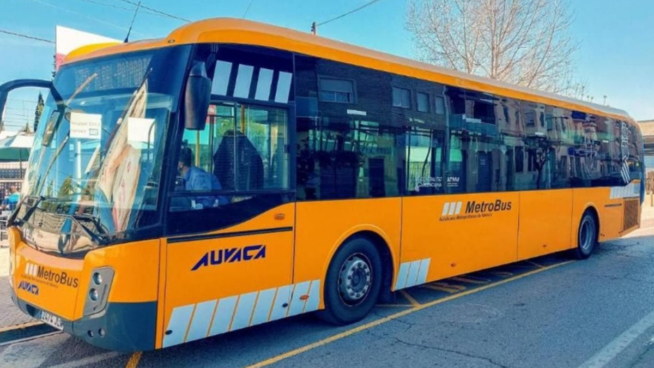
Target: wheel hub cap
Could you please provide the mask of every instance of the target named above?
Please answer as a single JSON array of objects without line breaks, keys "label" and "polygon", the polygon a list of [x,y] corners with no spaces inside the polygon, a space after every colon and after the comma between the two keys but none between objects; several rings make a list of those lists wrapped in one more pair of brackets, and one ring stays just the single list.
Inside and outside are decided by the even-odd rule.
[{"label": "wheel hub cap", "polygon": [[371,268],[367,260],[363,256],[357,255],[352,255],[344,264],[340,273],[340,292],[344,301],[350,304],[355,304],[365,298],[371,286],[372,275],[371,272]]},{"label": "wheel hub cap", "polygon": [[594,232],[594,228],[593,224],[589,221],[584,221],[581,226],[580,235],[580,243],[582,248],[586,251],[591,248],[593,244]]}]

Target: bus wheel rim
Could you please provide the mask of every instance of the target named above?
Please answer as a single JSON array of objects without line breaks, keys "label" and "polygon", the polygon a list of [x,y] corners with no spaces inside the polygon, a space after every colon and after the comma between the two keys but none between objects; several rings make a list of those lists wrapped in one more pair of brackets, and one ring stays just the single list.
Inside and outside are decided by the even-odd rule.
[{"label": "bus wheel rim", "polygon": [[358,253],[352,255],[344,262],[339,274],[339,293],[343,302],[349,305],[356,305],[360,303],[365,299],[371,288],[372,282],[372,269],[369,259],[362,254]]},{"label": "bus wheel rim", "polygon": [[581,246],[584,251],[588,251],[592,248],[593,238],[594,237],[593,233],[594,229],[593,230],[593,225],[588,219],[582,222],[580,234],[580,240]]}]

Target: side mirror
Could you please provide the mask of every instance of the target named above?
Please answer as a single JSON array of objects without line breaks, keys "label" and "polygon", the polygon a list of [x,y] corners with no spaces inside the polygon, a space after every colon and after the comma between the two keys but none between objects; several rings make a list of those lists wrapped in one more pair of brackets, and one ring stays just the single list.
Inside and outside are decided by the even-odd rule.
[{"label": "side mirror", "polygon": [[185,98],[185,129],[190,130],[204,130],[206,123],[206,119],[211,97],[211,80],[207,75],[205,62],[196,62],[191,69],[186,85]]},{"label": "side mirror", "polygon": [[4,116],[5,108],[9,94],[12,90],[22,88],[43,88],[48,89],[55,94],[53,86],[51,81],[31,79],[22,79],[20,80],[16,80],[4,83],[5,84],[0,85],[0,130],[2,130],[4,123]]}]

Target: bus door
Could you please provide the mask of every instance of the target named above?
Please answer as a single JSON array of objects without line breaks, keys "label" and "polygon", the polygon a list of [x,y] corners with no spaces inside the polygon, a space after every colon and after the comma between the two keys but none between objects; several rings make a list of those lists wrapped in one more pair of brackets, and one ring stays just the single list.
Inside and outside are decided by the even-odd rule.
[{"label": "bus door", "polygon": [[166,247],[165,314],[163,324],[162,346],[166,347],[278,319],[288,315],[292,288],[291,281],[294,238],[295,207],[290,184],[290,164],[288,134],[288,110],[277,106],[255,105],[216,101],[210,107],[208,122],[203,131],[184,131],[175,193],[171,193],[170,209],[166,220],[169,234]]}]

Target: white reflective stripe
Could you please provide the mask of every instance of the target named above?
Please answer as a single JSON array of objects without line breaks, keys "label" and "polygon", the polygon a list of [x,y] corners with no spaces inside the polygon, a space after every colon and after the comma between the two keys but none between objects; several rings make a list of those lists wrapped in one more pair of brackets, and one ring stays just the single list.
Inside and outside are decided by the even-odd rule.
[{"label": "white reflective stripe", "polygon": [[260,291],[257,301],[252,318],[252,321],[250,322],[250,326],[259,324],[267,322],[270,314],[275,295],[277,289],[275,288]]},{"label": "white reflective stripe", "polygon": [[249,324],[258,292],[254,292],[250,293],[241,295],[238,301],[236,311],[230,330],[231,331],[247,327]]},{"label": "white reflective stripe", "polygon": [[458,202],[456,207],[455,214],[460,214],[460,211],[462,206],[462,202]]},{"label": "white reflective stripe", "polygon": [[411,287],[416,285],[419,272],[420,264],[420,260],[410,262],[409,273],[408,271],[407,281],[405,286],[406,288]]},{"label": "white reflective stripe", "polygon": [[309,297],[306,302],[304,312],[310,312],[318,310],[320,300],[321,290],[320,286],[321,284],[320,280],[313,280],[311,284],[309,292]]},{"label": "white reflective stripe", "polygon": [[[640,189],[639,185],[632,183],[625,186],[615,187],[610,187],[610,199],[616,199],[625,198],[638,197],[640,194]],[[628,177],[624,179],[627,180],[628,182]],[[624,178],[624,174],[623,177]]]},{"label": "white reflective stripe", "polygon": [[193,319],[189,328],[189,330],[185,341],[188,342],[196,340],[203,338],[207,336],[212,315],[213,315],[217,301],[216,299],[211,301],[203,302],[198,304],[193,315]]},{"label": "white reflective stripe", "polygon": [[163,340],[163,347],[167,347],[183,343],[192,313],[195,305],[188,305],[186,306],[178,307],[174,308],[168,324]]},{"label": "white reflective stripe", "polygon": [[234,97],[249,98],[250,87],[252,78],[253,70],[254,70],[253,66],[241,64],[238,67],[236,83],[234,91]]},{"label": "white reflective stripe", "polygon": [[231,74],[232,63],[218,60],[216,63],[214,71],[214,75],[212,85],[212,94],[224,96],[227,94],[227,90]]},{"label": "white reflective stripe", "polygon": [[212,325],[210,330],[209,335],[212,336],[223,333],[228,331],[231,322],[238,296],[234,296],[225,298],[219,300],[217,308],[214,317]]},{"label": "white reflective stripe", "polygon": [[287,103],[289,99],[289,96],[292,78],[292,74],[287,72],[279,72],[279,75],[276,92],[274,101],[278,103]]},{"label": "white reflective stripe", "polygon": [[450,207],[448,215],[453,215],[456,209],[456,203],[452,203],[451,202]]},{"label": "white reflective stripe", "polygon": [[417,285],[423,284],[427,282],[427,277],[429,269],[430,263],[430,258],[428,258],[420,261],[420,266],[416,284]]},{"label": "white reflective stripe", "polygon": [[409,265],[411,265],[407,262],[408,263],[402,263],[399,270],[396,282],[395,289],[395,290],[399,290],[405,288],[406,283],[409,271]]},{"label": "white reflective stripe", "polygon": [[289,309],[288,317],[297,315],[302,313],[304,309],[306,300],[299,299],[304,295],[307,295],[309,290],[310,281],[307,281],[296,284],[292,296],[292,300]]},{"label": "white reflective stripe", "polygon": [[274,71],[269,69],[264,68],[260,68],[259,73],[255,95],[256,100],[268,101],[270,97],[271,88]]},{"label": "white reflective stripe", "polygon": [[288,309],[288,304],[290,301],[290,296],[292,285],[289,285],[278,288],[273,307],[270,317],[270,321],[277,320],[286,317]]},{"label": "white reflective stripe", "polygon": [[448,211],[450,203],[444,203],[443,209],[442,216],[446,216],[448,213]]}]

